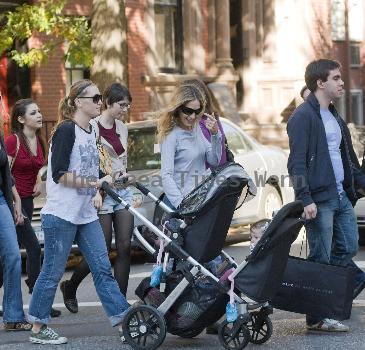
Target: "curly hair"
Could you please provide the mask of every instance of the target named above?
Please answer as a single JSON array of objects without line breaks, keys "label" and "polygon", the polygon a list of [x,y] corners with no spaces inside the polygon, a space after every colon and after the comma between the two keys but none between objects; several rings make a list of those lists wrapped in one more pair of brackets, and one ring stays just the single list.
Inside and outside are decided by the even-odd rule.
[{"label": "curly hair", "polygon": [[176,121],[179,116],[180,107],[191,101],[195,100],[199,101],[202,108],[203,108],[201,114],[202,114],[205,108],[206,104],[206,100],[203,94],[200,89],[193,85],[183,85],[179,84],[175,89],[172,96],[170,102],[166,108],[156,113],[159,115],[157,128],[158,134],[158,141],[162,142],[165,137],[170,133],[176,124]]}]

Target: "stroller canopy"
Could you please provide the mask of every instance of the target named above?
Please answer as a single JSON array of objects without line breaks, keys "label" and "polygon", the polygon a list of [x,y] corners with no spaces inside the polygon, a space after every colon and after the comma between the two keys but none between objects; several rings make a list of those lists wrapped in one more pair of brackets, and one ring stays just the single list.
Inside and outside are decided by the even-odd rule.
[{"label": "stroller canopy", "polygon": [[241,199],[243,197],[242,203],[252,199],[256,194],[257,190],[252,180],[242,166],[236,163],[228,163],[213,170],[211,174],[202,182],[185,197],[179,206],[177,211],[182,216],[194,216],[211,201],[214,200],[216,193],[224,187],[228,185],[232,188],[232,180],[236,179],[238,189],[241,190],[240,182],[245,181],[247,184],[246,188],[242,191]]}]

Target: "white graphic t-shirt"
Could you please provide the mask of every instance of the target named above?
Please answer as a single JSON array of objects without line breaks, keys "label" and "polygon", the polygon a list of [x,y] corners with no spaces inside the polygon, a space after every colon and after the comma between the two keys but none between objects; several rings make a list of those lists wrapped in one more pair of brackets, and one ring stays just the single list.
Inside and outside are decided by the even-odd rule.
[{"label": "white graphic t-shirt", "polygon": [[48,159],[48,168],[46,188],[47,190],[47,196],[46,203],[41,212],[43,214],[50,214],[75,224],[84,224],[89,223],[98,219],[97,211],[92,204],[92,198],[96,193],[95,188],[74,188],[65,186],[58,181],[64,173],[72,173],[71,181],[75,181],[76,177],[82,177],[86,178],[90,181],[95,181],[99,175],[99,157],[96,142],[95,133],[90,125],[90,131],[86,131],[70,120],[60,125],[53,136]]}]

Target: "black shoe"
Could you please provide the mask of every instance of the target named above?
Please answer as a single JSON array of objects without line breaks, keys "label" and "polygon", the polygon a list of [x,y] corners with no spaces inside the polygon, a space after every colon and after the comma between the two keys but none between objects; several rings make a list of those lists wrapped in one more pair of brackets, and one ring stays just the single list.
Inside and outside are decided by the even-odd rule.
[{"label": "black shoe", "polygon": [[218,334],[219,324],[220,323],[216,322],[206,327],[206,334],[216,335]]},{"label": "black shoe", "polygon": [[355,299],[362,291],[365,287],[365,280],[363,280],[363,281],[356,285],[355,289],[354,287],[353,295],[353,299]]},{"label": "black shoe", "polygon": [[50,315],[52,318],[59,317],[61,315],[61,311],[53,308],[52,306]]},{"label": "black shoe", "polygon": [[60,289],[62,293],[63,297],[63,300],[66,307],[71,313],[77,313],[78,311],[78,302],[76,296],[76,292],[72,293],[72,292],[68,286],[67,288],[67,285],[68,281],[62,281],[60,285]]}]

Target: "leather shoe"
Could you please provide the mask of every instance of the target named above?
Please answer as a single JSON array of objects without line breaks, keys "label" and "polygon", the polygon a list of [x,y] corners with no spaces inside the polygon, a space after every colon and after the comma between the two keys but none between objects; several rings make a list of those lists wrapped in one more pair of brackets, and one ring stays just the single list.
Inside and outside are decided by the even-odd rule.
[{"label": "leather shoe", "polygon": [[61,315],[61,311],[53,308],[52,306],[50,315],[52,318],[59,317]]},{"label": "leather shoe", "polygon": [[78,302],[76,296],[70,297],[70,292],[71,291],[67,290],[67,282],[69,281],[62,281],[60,285],[60,289],[61,291],[63,296],[63,300],[66,307],[71,313],[77,313],[78,311]]},{"label": "leather shoe", "polygon": [[363,280],[363,281],[356,285],[355,289],[354,287],[353,295],[353,299],[355,299],[362,291],[365,287],[365,280]]}]

